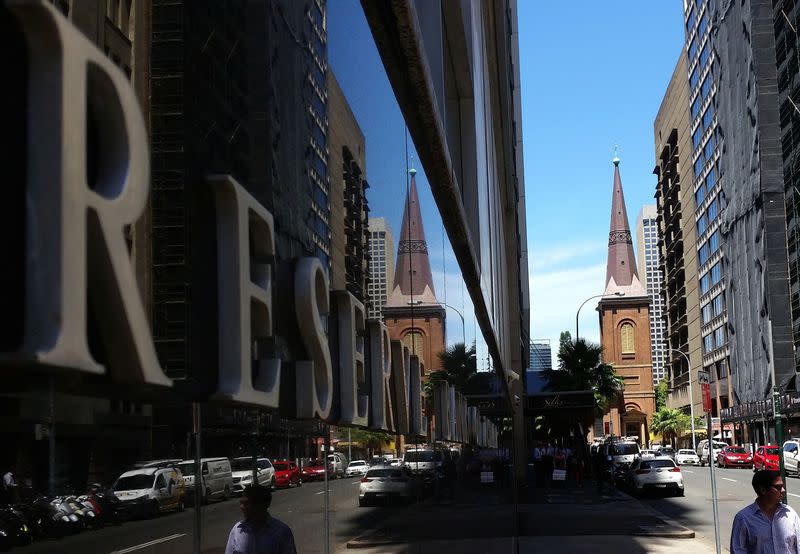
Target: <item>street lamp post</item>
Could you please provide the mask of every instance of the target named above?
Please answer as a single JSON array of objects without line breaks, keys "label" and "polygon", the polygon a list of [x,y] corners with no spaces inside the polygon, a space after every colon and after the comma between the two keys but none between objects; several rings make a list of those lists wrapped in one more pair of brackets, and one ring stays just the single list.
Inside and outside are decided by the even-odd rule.
[{"label": "street lamp post", "polygon": [[[683,351],[669,347],[668,352],[676,352],[682,356],[686,360],[688,371],[689,404],[690,410],[692,440],[693,449],[696,451],[695,422],[693,404],[692,382],[691,365],[688,356]],[[710,435],[710,428],[709,430],[709,437]]]},{"label": "street lamp post", "polygon": [[[579,337],[579,317],[580,311],[585,304],[589,301],[593,299],[600,298],[606,296],[605,294],[598,294],[600,295],[595,295],[588,298],[581,303],[576,313],[576,328],[575,341],[577,341]],[[614,295],[619,297],[624,296],[625,292],[618,292],[620,291],[614,293]]]},{"label": "street lamp post", "polygon": [[407,304],[414,306],[431,306],[440,305],[449,308],[455,312],[460,317],[462,325],[462,341],[466,348],[465,327],[465,320],[464,316],[461,311],[453,306],[446,303],[440,302],[438,304],[430,303],[424,303],[420,301],[408,301]]}]

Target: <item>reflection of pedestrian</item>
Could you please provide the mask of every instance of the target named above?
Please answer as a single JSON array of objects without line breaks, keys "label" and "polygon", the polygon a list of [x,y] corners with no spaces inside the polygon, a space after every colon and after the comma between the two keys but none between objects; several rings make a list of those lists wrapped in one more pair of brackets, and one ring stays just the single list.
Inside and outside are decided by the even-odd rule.
[{"label": "reflection of pedestrian", "polygon": [[251,486],[246,488],[240,501],[240,507],[245,519],[234,525],[230,533],[224,554],[296,554],[294,539],[291,529],[284,523],[272,517],[268,511],[272,498],[271,492],[268,488],[257,486]]},{"label": "reflection of pedestrian", "polygon": [[15,478],[15,474],[16,468],[14,464],[10,464],[8,470],[3,476],[3,500],[7,503],[11,504],[15,503],[19,500],[18,495],[18,485]]},{"label": "reflection of pedestrian", "polygon": [[752,486],[757,495],[755,502],[739,511],[736,515],[733,522],[730,545],[730,554],[800,553],[800,519],[795,511],[787,505],[782,503],[782,492],[785,488],[779,472],[771,470],[760,470],[755,473],[752,479]]}]

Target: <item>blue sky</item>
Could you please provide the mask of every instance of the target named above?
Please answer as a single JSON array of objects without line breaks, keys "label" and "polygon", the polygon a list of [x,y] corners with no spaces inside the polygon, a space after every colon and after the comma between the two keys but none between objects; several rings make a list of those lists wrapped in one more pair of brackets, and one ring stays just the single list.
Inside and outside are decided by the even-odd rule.
[{"label": "blue sky", "polygon": [[[681,3],[676,1],[577,2],[566,12],[563,3],[519,0],[520,64],[523,105],[523,134],[531,293],[531,338],[550,338],[555,348],[561,330],[574,330],[576,309],[585,298],[603,292],[613,170],[611,162],[614,144],[619,144],[620,167],[631,227],[642,205],[654,202],[655,176],[651,173],[655,164],[653,122],[683,44]],[[358,0],[331,0],[328,4],[329,60],[365,136],[371,215],[386,217],[395,234],[399,233],[405,187],[405,127]],[[475,337],[471,303],[463,291],[458,268],[449,245],[444,243],[441,222],[423,172],[417,175],[424,221],[437,295],[467,315],[467,342]],[[581,311],[581,336],[598,342],[599,330],[593,302]],[[448,343],[461,340],[460,319],[448,311]],[[417,159],[409,139],[409,150]]]}]

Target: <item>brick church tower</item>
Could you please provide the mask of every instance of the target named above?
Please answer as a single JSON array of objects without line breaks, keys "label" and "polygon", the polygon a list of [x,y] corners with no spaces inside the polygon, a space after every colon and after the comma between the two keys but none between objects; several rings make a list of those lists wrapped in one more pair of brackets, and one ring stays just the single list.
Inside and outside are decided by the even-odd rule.
[{"label": "brick church tower", "polygon": [[598,305],[603,362],[613,365],[616,372],[624,378],[625,389],[621,399],[603,416],[606,431],[617,435],[638,436],[640,445],[649,444],[649,424],[655,410],[655,394],[653,388],[649,310],[650,298],[639,280],[619,169],[619,158],[614,156],[614,175],[605,292]]},{"label": "brick church tower", "polygon": [[412,353],[418,356],[426,374],[440,368],[439,353],[445,349],[445,310],[436,298],[419,204],[416,181],[416,170],[412,168],[410,172],[410,185],[407,194],[400,235],[398,235],[398,248],[394,281],[394,287],[383,309],[384,320],[387,326],[391,339],[398,339],[408,346]]}]

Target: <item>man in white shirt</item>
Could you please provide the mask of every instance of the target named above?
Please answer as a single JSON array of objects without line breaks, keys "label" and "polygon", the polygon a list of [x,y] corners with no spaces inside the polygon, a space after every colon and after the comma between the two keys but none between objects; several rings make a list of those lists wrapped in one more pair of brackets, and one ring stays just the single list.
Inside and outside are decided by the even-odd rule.
[{"label": "man in white shirt", "polygon": [[800,518],[792,508],[781,502],[784,484],[779,472],[771,470],[760,470],[753,475],[752,485],[757,495],[755,502],[739,511],[734,518],[731,535],[730,550],[731,554],[800,554]]},{"label": "man in white shirt", "polygon": [[17,501],[17,484],[14,475],[16,469],[13,463],[8,469],[8,470],[3,476],[3,496],[6,503],[13,503]]}]

